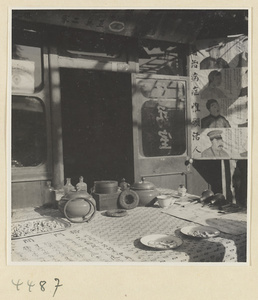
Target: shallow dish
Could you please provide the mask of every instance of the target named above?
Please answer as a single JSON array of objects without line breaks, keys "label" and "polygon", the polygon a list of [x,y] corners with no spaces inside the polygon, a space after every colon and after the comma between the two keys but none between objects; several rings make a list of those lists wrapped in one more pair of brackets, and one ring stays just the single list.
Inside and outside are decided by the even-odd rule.
[{"label": "shallow dish", "polygon": [[123,209],[113,209],[115,210],[110,210],[106,211],[106,215],[110,217],[123,217],[128,215],[128,214],[127,210]]},{"label": "shallow dish", "polygon": [[179,238],[175,236],[171,235],[161,234],[152,234],[154,235],[150,235],[142,237],[140,240],[143,245],[150,247],[155,249],[162,250],[174,249],[182,245],[183,241]]},{"label": "shallow dish", "polygon": [[43,218],[39,218],[28,220],[13,222],[12,221],[11,228],[11,239],[17,239],[30,237],[45,234],[51,233],[64,230],[72,225],[69,223],[63,220],[58,219],[51,217],[45,217]]},{"label": "shallow dish", "polygon": [[220,231],[215,228],[208,226],[186,226],[188,227],[183,227],[181,230],[182,233],[188,236],[199,238],[206,238],[215,237],[219,235],[220,235]]}]

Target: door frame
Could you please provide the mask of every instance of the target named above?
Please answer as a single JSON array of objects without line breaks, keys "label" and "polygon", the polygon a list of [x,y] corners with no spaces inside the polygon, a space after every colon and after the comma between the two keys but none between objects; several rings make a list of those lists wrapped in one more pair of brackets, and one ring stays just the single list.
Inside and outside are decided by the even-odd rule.
[{"label": "door frame", "polygon": [[[174,76],[166,75],[150,74],[146,74],[132,73],[132,97],[133,107],[132,111],[133,117],[133,128],[134,166],[134,176],[136,181],[140,181],[142,177],[150,177],[175,176],[173,175],[180,176],[190,174],[190,164],[186,164],[189,159],[190,147],[191,147],[190,140],[190,135],[191,129],[188,120],[190,120],[190,109],[191,109],[189,97],[189,77],[185,76]],[[177,156],[171,156],[170,162],[171,161],[178,159],[184,164],[181,171],[177,171],[179,170],[164,173],[144,174],[139,164],[139,159],[142,159],[140,152],[139,133],[138,123],[139,117],[139,111],[135,111],[135,105],[136,99],[134,99],[134,94],[136,90],[136,80],[139,79],[149,79],[149,78],[174,80],[179,81],[184,81],[186,85],[186,103],[185,107],[186,133],[186,150],[184,154]],[[164,160],[170,156],[159,156],[154,158],[150,157],[147,158],[151,163],[155,160],[160,160],[161,164]],[[185,180],[186,183],[186,177]]]},{"label": "door frame", "polygon": [[50,85],[51,107],[51,117],[52,121],[51,125],[53,146],[52,150],[53,156],[53,177],[52,181],[55,188],[61,188],[64,184],[64,170],[63,149],[62,130],[61,107],[61,91],[60,72],[60,68],[79,69],[101,71],[106,71],[130,73],[137,71],[137,65],[134,60],[129,60],[127,64],[129,69],[120,70],[120,65],[125,62],[113,61],[106,59],[101,59],[101,60],[84,57],[75,57],[69,56],[69,53],[61,49],[56,46],[51,46],[49,49],[49,69]]}]

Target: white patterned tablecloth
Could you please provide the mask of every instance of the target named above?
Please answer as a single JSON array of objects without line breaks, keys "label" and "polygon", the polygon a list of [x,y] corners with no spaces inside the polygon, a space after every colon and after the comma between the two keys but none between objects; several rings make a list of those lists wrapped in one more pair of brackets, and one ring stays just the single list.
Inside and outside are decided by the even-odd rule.
[{"label": "white patterned tablecloth", "polygon": [[[155,206],[153,207],[138,207],[128,211],[128,215],[124,217],[107,217],[104,212],[97,211],[93,219],[88,223],[71,223],[71,226],[64,231],[37,236],[14,240],[11,241],[11,258],[12,262],[34,263],[68,262],[93,263],[97,262],[106,263],[157,263],[212,262],[246,262],[246,233],[237,235],[222,233],[217,237],[206,239],[198,239],[185,236],[179,231],[184,226],[194,225],[194,223],[163,213],[161,208]],[[151,234],[165,234],[174,235],[181,238],[183,242],[181,246],[175,249],[167,250],[156,250],[143,245],[140,241],[141,237]],[[39,217],[50,216],[58,218],[64,218],[58,210],[38,208],[28,208],[13,211],[12,221],[14,221]]]}]

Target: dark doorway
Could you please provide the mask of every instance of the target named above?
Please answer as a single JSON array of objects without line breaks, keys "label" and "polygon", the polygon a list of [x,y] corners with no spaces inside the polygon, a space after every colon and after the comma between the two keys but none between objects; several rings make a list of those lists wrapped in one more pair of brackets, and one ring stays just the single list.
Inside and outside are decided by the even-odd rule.
[{"label": "dark doorway", "polygon": [[83,176],[85,181],[88,185],[88,190],[92,187],[95,180],[113,180],[120,181],[123,177],[129,182],[133,181],[134,172],[133,167],[132,109],[131,84],[131,74],[75,69],[61,69],[62,124],[63,134],[64,166],[64,176],[72,178],[73,185],[77,184],[79,176]]}]

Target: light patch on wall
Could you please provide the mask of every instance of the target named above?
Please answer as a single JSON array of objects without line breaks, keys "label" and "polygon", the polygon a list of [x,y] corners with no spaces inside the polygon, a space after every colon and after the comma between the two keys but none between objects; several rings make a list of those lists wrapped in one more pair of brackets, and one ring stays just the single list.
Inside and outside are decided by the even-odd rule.
[{"label": "light patch on wall", "polygon": [[12,91],[15,92],[22,92],[33,93],[34,91],[34,79],[35,67],[35,63],[31,61],[16,60],[12,60]]}]

